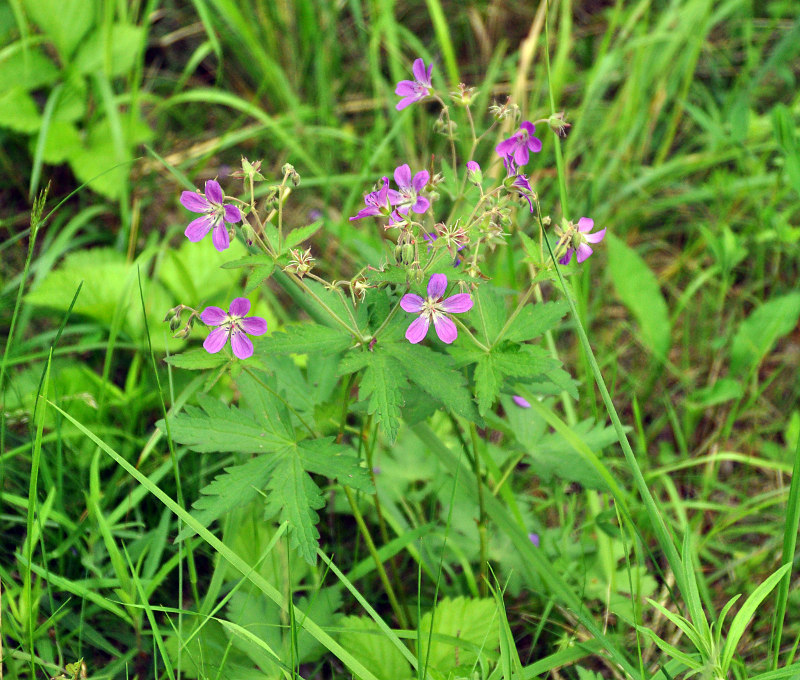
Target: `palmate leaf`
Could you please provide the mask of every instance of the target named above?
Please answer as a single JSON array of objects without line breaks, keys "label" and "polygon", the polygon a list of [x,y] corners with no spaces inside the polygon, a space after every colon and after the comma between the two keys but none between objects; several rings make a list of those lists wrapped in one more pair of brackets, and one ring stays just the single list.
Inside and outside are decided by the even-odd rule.
[{"label": "palmate leaf", "polygon": [[[259,381],[268,385],[266,376],[244,374],[238,382],[247,408],[228,406],[206,395],[197,396],[202,408],[187,407],[186,412],[169,418],[170,434],[175,441],[199,452],[262,453],[257,458],[229,468],[200,492],[205,495],[195,504],[196,517],[206,526],[234,508],[251,500],[266,487],[267,509],[270,516],[279,513],[282,520],[288,520],[292,544],[310,564],[315,562],[318,534],[315,527],[318,517],[316,510],[324,505],[323,494],[308,472],[315,473],[338,479],[344,484],[365,492],[372,492],[370,477],[351,448],[337,443],[332,437],[299,440],[284,407]],[[165,423],[161,420],[157,425],[165,431]]]},{"label": "palmate leaf", "polygon": [[523,307],[510,326],[504,337],[509,340],[523,342],[535,338],[556,326],[569,309],[565,301],[560,300],[536,305],[530,304]]},{"label": "palmate leaf", "polygon": [[261,354],[333,354],[344,350],[353,343],[352,337],[340,329],[309,323],[286,327],[283,331],[273,333],[271,336],[256,341],[256,349]]},{"label": "palmate leaf", "polygon": [[408,377],[411,381],[454,413],[474,422],[481,420],[474,403],[463,373],[456,368],[454,360],[450,356],[434,351],[426,346],[413,344],[406,342],[399,342],[388,345],[388,351],[401,362]]}]

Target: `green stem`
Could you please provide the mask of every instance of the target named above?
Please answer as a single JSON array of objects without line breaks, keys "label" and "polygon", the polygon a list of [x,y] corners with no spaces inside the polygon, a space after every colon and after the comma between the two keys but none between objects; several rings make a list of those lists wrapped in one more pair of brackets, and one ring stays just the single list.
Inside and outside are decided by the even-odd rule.
[{"label": "green stem", "polygon": [[333,320],[355,337],[361,342],[366,342],[357,328],[352,327],[340,317],[299,277],[289,272],[284,273],[299,287],[320,305],[330,316]]}]

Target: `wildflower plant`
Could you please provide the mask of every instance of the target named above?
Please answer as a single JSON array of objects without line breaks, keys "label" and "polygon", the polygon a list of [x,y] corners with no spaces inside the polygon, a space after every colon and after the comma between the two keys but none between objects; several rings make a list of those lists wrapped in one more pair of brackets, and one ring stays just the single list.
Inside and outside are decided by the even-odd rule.
[{"label": "wildflower plant", "polygon": [[[269,180],[268,163],[242,160],[241,189],[208,179],[204,193],[184,191],[180,204],[199,215],[186,229],[186,237],[196,242],[213,229],[213,247],[227,249],[229,237],[241,240],[249,255],[223,265],[246,273],[245,295],[267,286],[294,302],[309,320],[267,333],[267,323],[251,310],[250,298],[236,297],[226,311],[212,299],[201,312],[183,304],[169,312],[166,320],[178,335],[187,338],[200,323],[212,328],[199,348],[170,359],[177,366],[212,370],[209,386],[228,372],[236,385],[237,403],[227,404],[207,395],[184,413],[168,417],[171,438],[195,451],[228,453],[241,457],[204,490],[195,515],[205,526],[264,493],[267,516],[287,522],[293,545],[309,563],[317,559],[318,511],[326,504],[318,478],[334,480],[343,487],[354,514],[359,515],[353,491],[365,492],[379,505],[372,457],[379,445],[391,445],[403,431],[441,413],[460,439],[478,441],[480,430],[503,415],[502,402],[527,408],[536,396],[560,394],[574,399],[576,386],[554,355],[537,342],[564,317],[566,306],[560,301],[545,302],[543,284],[574,252],[583,264],[606,230],[592,232],[593,221],[560,216],[557,230],[542,209],[532,178],[547,143],[535,136],[536,124],[555,131],[549,119],[517,122],[517,110],[510,102],[490,108],[485,131],[478,135],[473,88],[463,85],[451,96],[436,89],[434,67],[417,58],[412,67],[413,79],[397,83],[398,111],[433,101],[441,110],[433,126],[446,136],[450,153],[423,169],[419,159],[398,159],[364,196],[364,206],[348,219],[351,229],[379,230],[388,246],[382,260],[361,263],[351,280],[333,280],[312,239],[320,222],[287,228],[284,207],[293,189],[303,183],[292,164],[283,165],[276,181]],[[497,249],[511,247],[533,275],[524,292],[514,297],[490,279],[486,265]],[[451,106],[463,107],[470,123],[466,133],[451,120]],[[479,160],[472,156],[493,137],[492,155]],[[481,563],[488,563],[488,543],[481,542]],[[466,158],[458,156],[458,145],[472,149]],[[568,126],[560,117],[558,131]]]}]

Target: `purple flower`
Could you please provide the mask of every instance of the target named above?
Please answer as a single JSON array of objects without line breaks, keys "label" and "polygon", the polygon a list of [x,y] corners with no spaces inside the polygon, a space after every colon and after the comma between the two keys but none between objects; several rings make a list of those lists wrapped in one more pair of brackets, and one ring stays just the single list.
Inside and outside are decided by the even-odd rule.
[{"label": "purple flower", "polygon": [[395,190],[389,188],[389,181],[387,177],[382,177],[383,186],[376,191],[367,194],[364,199],[366,207],[362,209],[354,216],[349,218],[351,221],[372,216],[387,215],[391,214],[393,208],[401,199],[400,193]]},{"label": "purple flower", "polygon": [[427,184],[430,176],[428,171],[424,170],[416,173],[412,180],[410,168],[408,164],[403,164],[395,169],[394,174],[394,179],[398,186],[400,198],[397,209],[401,214],[407,214],[410,209],[419,214],[424,213],[430,206],[430,201],[426,198],[419,195]]},{"label": "purple flower", "polygon": [[419,343],[427,334],[432,319],[437,335],[441,341],[450,344],[457,338],[457,328],[453,322],[445,313],[461,313],[469,311],[474,306],[470,294],[457,294],[443,300],[447,287],[447,277],[443,274],[432,274],[427,287],[427,300],[415,294],[405,294],[399,303],[402,309],[410,313],[417,313],[421,315],[409,325],[405,337],[413,344]]},{"label": "purple flower", "polygon": [[509,138],[500,143],[496,148],[496,152],[502,157],[512,157],[517,166],[525,165],[529,159],[529,151],[536,153],[541,152],[542,145],[541,141],[533,135],[535,127],[532,123],[525,121],[520,124],[520,129]]},{"label": "purple flower", "polygon": [[527,400],[522,397],[517,395],[512,396],[512,401],[518,406],[522,408],[527,408],[525,409],[531,408],[531,404]]},{"label": "purple flower", "polygon": [[533,193],[533,191],[526,175],[522,174],[518,174],[512,183],[512,187],[516,188],[521,196],[529,203],[531,214],[534,210],[531,197]]},{"label": "purple flower", "polygon": [[431,94],[432,85],[431,82],[432,64],[426,68],[423,59],[419,58],[413,62],[413,70],[415,81],[405,80],[398,82],[395,93],[403,98],[395,105],[398,111],[403,109],[413,103],[420,101]]},{"label": "purple flower", "polygon": [[593,249],[586,243],[598,243],[604,239],[606,228],[594,233],[588,233],[594,228],[594,222],[591,218],[581,217],[575,230],[570,240],[570,247],[568,247],[563,257],[559,258],[559,263],[563,265],[568,264],[571,260],[573,253],[577,251],[577,262],[581,263],[589,257],[593,253]]},{"label": "purple flower", "polygon": [[231,302],[229,312],[215,306],[211,306],[204,309],[200,316],[201,320],[208,326],[219,326],[210,332],[203,344],[204,348],[210,353],[218,353],[230,338],[233,354],[240,359],[246,359],[253,355],[253,344],[246,334],[260,336],[267,332],[267,325],[264,319],[256,316],[246,317],[251,305],[250,301],[246,298],[237,297]]},{"label": "purple flower", "polygon": [[477,185],[481,184],[483,178],[482,173],[480,166],[477,162],[473,161],[468,161],[466,165],[467,169],[467,177],[469,181]]},{"label": "purple flower", "polygon": [[536,547],[540,547],[540,538],[538,534],[533,532],[528,534],[528,537],[532,544]]},{"label": "purple flower", "polygon": [[239,209],[231,204],[223,204],[224,196],[219,183],[214,180],[208,180],[205,185],[205,195],[188,191],[181,192],[180,203],[187,209],[195,213],[202,213],[201,217],[195,219],[186,227],[185,234],[191,242],[198,242],[213,228],[212,241],[215,248],[220,252],[228,248],[230,244],[228,232],[225,223],[236,223],[243,219]]}]

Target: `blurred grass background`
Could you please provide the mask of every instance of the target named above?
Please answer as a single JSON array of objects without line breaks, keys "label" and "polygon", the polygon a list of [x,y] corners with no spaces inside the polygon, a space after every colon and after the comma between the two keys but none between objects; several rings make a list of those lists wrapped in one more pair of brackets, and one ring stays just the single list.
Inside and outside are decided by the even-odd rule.
[{"label": "blurred grass background", "polygon": [[[0,480],[2,632],[9,677],[26,677],[25,649],[58,666],[90,652],[112,678],[137,664],[148,674],[153,655],[148,622],[136,603],[135,573],[173,607],[183,556],[169,540],[170,517],[117,467],[109,467],[91,441],[48,409],[37,434],[34,395],[52,350],[50,397],[174,495],[171,466],[152,424],[160,413],[160,399],[151,368],[139,292],[140,271],[148,326],[158,358],[187,344],[167,337],[161,320],[169,308],[181,302],[196,306],[231,299],[242,287],[237,271],[214,268],[239,253],[192,249],[182,236],[187,217],[177,201],[180,191],[217,176],[229,192],[241,156],[264,160],[263,173],[275,178],[289,161],[303,177],[291,200],[289,221],[301,226],[321,213],[325,227],[312,244],[321,267],[335,277],[350,277],[367,263],[380,264],[384,237],[371,225],[348,222],[373,182],[403,161],[418,169],[448,152],[445,140],[432,132],[432,105],[396,114],[394,88],[417,56],[434,63],[435,84],[453,91],[460,82],[480,88],[473,107],[477,117],[510,94],[528,120],[550,114],[543,49],[549,49],[556,106],[573,126],[564,146],[572,220],[587,214],[612,236],[573,280],[584,322],[653,487],[676,524],[697,533],[704,599],[720,602],[774,571],[793,447],[800,430],[798,403],[800,153],[798,92],[800,25],[795,1],[699,0],[537,3],[364,0],[96,0],[10,0],[0,4],[0,325],[4,332]],[[568,326],[558,345],[583,386],[578,414],[600,416],[603,408]],[[561,219],[552,143],[530,165],[531,182],[554,219]],[[568,495],[551,489],[541,510],[578,535],[587,529]],[[202,381],[178,372],[165,375],[167,405],[178,408],[202,388]],[[200,457],[182,460],[183,493],[190,501],[216,468]],[[494,281],[512,287],[526,272],[520,257],[508,251],[491,262]],[[254,301],[272,328],[293,318],[276,293],[264,288]],[[47,211],[61,203],[32,243],[28,222],[34,197],[49,182]],[[528,653],[539,642],[536,624],[522,621],[515,632]],[[755,660],[767,629],[756,624],[744,648]],[[477,149],[476,160],[488,164],[500,134]],[[113,645],[102,632],[110,625],[126,631]],[[31,534],[30,499],[34,497],[40,520]],[[25,563],[29,543],[38,543],[35,563]],[[800,635],[796,617],[786,636]],[[793,592],[788,611],[800,605]]]}]

